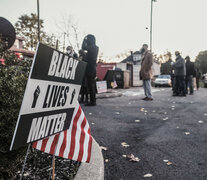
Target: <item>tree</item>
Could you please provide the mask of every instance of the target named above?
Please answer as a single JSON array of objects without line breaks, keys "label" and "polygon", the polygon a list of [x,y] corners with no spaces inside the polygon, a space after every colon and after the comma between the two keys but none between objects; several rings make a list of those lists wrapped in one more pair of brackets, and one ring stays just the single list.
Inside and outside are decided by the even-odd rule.
[{"label": "tree", "polygon": [[207,73],[207,50],[205,51],[203,51],[199,52],[199,53],[196,58],[195,62],[195,66],[199,69],[199,71],[203,74]]},{"label": "tree", "polygon": [[55,25],[59,28],[58,29],[57,35],[58,39],[62,39],[62,44],[61,41],[59,47],[64,53],[66,48],[69,44],[77,53],[80,50],[82,42],[82,38],[81,40],[80,37],[79,37],[81,33],[79,31],[77,22],[75,22],[73,18],[70,16],[65,15],[65,16],[61,17],[63,18]]},{"label": "tree", "polygon": [[[38,42],[38,18],[36,14],[31,13],[30,16],[25,14],[19,17],[18,21],[15,24],[17,34],[25,39],[25,48],[27,49],[34,50]],[[44,43],[54,47],[55,45],[55,36],[52,34],[51,36],[46,34],[43,29],[44,28],[43,24],[44,22],[41,18],[40,20],[40,41]]]}]

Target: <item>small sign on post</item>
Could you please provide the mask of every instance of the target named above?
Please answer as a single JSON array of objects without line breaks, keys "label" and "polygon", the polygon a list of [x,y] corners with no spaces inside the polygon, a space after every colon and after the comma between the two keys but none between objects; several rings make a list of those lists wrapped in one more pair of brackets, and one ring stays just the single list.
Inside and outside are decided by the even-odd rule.
[{"label": "small sign on post", "polygon": [[28,80],[23,100],[17,122],[10,149],[11,150],[15,149],[24,145],[44,138],[63,131],[69,128],[75,106],[77,106],[77,101],[83,77],[85,72],[86,64],[85,62],[77,60],[63,53],[45,45],[39,43],[34,59],[31,71]]}]

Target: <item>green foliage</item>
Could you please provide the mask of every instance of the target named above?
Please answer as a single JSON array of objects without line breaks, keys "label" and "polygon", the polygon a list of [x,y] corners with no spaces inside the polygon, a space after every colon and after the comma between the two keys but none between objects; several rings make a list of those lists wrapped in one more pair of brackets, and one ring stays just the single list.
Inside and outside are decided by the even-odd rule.
[{"label": "green foliage", "polygon": [[202,74],[203,74],[207,73],[207,50],[205,51],[203,51],[199,52],[198,56],[197,56],[195,61],[195,65],[199,70]]},{"label": "green foliage", "polygon": [[[15,25],[17,34],[25,39],[25,48],[33,50],[36,46],[38,42],[38,18],[36,14],[31,13],[30,16],[26,15],[26,14],[19,17],[19,18]],[[43,24],[44,22],[41,18],[40,21],[40,41],[50,46],[56,47],[55,46],[55,37],[54,35],[50,35],[52,36],[46,34],[43,29],[44,28]]]},{"label": "green foliage", "polygon": [[28,77],[29,71],[31,64],[31,62],[19,60],[13,53],[9,51],[3,52],[1,50],[1,56],[3,53],[3,57],[5,60],[5,65],[0,64],[0,122],[0,162],[1,166],[0,171],[0,179],[11,179],[15,178],[17,171],[21,169],[22,163],[22,158],[25,153],[25,147],[14,151],[9,151],[9,149],[14,131],[18,116],[26,84]]}]

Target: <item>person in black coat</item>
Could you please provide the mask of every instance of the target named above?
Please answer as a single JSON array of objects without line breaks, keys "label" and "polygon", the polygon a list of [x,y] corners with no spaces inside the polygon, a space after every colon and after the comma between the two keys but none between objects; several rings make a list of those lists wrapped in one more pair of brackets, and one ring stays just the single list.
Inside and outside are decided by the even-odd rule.
[{"label": "person in black coat", "polygon": [[90,96],[90,102],[85,105],[93,106],[96,105],[96,83],[95,79],[96,75],[96,63],[99,49],[97,45],[96,44],[96,40],[94,35],[88,34],[84,39],[82,45],[82,49],[88,52],[86,54],[85,60],[87,63],[86,71],[86,75],[88,87],[89,92]]},{"label": "person in black coat", "polygon": [[186,94],[188,94],[188,86],[190,90],[190,95],[192,95],[194,91],[193,82],[193,77],[197,76],[196,75],[195,66],[194,68],[194,63],[190,61],[190,57],[188,56],[187,55],[185,59],[186,61]]}]

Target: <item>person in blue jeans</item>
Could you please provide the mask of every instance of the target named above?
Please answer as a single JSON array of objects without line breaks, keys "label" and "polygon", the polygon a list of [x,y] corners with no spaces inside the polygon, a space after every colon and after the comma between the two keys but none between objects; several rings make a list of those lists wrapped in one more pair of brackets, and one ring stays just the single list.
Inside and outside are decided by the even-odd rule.
[{"label": "person in blue jeans", "polygon": [[148,45],[146,44],[144,44],[141,49],[142,57],[141,67],[140,74],[140,79],[143,80],[143,86],[145,94],[146,97],[141,100],[149,101],[152,101],[153,99],[151,89],[151,81],[153,74],[152,76],[152,71],[153,59],[152,54],[148,49]]}]

